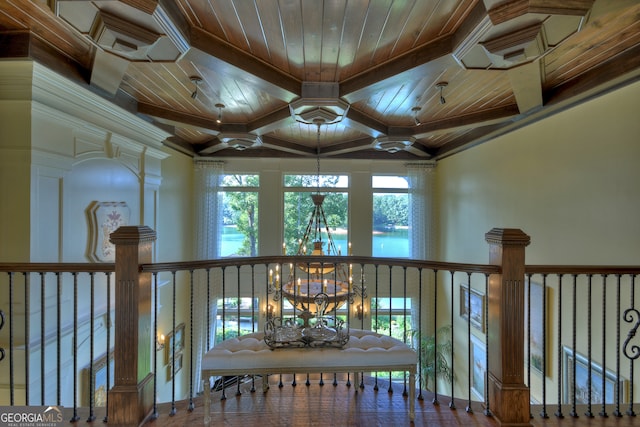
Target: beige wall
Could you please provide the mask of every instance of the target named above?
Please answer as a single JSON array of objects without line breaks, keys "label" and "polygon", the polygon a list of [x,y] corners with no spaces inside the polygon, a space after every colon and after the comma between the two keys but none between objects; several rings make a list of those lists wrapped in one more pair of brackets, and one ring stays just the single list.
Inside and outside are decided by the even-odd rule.
[{"label": "beige wall", "polygon": [[[441,161],[437,165],[437,189],[439,233],[439,260],[456,262],[487,263],[490,255],[483,235],[493,228],[519,228],[531,236],[531,243],[526,250],[526,264],[638,265],[640,261],[640,220],[640,169],[637,164],[640,154],[640,83],[636,83]],[[549,277],[547,314],[549,321],[547,352],[547,393],[556,393],[558,370],[562,357],[558,355],[558,347],[572,346],[572,278],[566,275],[563,280],[563,330],[559,338],[555,324],[559,316],[557,301],[559,291],[556,277]],[[593,361],[602,363],[602,279],[598,277],[593,280]],[[586,339],[586,280],[583,276],[578,284],[577,351],[586,356],[588,349]],[[607,369],[615,369],[616,321],[608,321],[604,335],[609,337],[605,345]],[[456,334],[455,345],[459,353],[455,364],[456,372],[466,372],[466,334]],[[607,284],[607,312],[610,319],[615,319],[616,277],[609,277]],[[456,278],[455,291],[440,295],[439,306],[454,307],[459,298],[456,286],[467,279],[461,276]],[[540,399],[541,375],[534,373],[532,377],[532,398]],[[629,306],[628,278],[622,278],[622,310]],[[466,323],[457,315],[452,320],[457,331],[466,331]],[[466,395],[466,378],[460,377],[455,381],[462,393]],[[484,292],[484,279],[476,277],[471,285]],[[623,356],[622,377],[629,378],[628,363]],[[442,324],[450,323],[449,313],[443,313]],[[542,283],[542,276],[533,276],[533,282]],[[483,334],[472,331],[484,341]]]},{"label": "beige wall", "polygon": [[640,206],[640,168],[637,163],[640,158],[640,83],[637,83],[438,162],[437,170],[440,235],[439,256],[442,260],[462,262],[488,262],[488,250],[483,235],[492,228],[519,228],[532,237],[526,253],[527,264],[639,264],[640,222],[637,217]]}]

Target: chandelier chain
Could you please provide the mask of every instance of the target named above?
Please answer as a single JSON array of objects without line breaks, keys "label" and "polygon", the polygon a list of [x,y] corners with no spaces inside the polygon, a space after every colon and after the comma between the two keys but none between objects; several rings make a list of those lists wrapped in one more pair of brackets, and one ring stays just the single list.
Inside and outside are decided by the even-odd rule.
[{"label": "chandelier chain", "polygon": [[317,135],[316,156],[317,180],[316,182],[317,186],[317,192],[319,195],[320,191],[320,128],[321,124],[319,121],[317,124]]}]

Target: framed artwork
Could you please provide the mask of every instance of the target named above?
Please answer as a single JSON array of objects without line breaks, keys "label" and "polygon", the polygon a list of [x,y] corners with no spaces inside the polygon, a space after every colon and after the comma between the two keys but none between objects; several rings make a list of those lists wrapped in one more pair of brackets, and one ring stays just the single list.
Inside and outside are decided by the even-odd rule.
[{"label": "framed artwork", "polygon": [[[573,365],[574,354],[572,349],[568,347],[563,347],[563,393],[564,403],[572,403],[573,387],[574,375],[575,377],[575,382],[576,404],[587,404],[589,399],[589,372],[591,375],[591,403],[596,404],[603,403],[603,398],[607,404],[614,403],[616,395],[616,375],[611,371],[607,370],[603,370],[601,366],[592,361],[590,370],[587,358],[579,353],[575,352],[575,373]],[[623,379],[618,382],[621,403],[628,402],[628,381]],[[603,374],[604,376],[604,390],[603,387]]]},{"label": "framed artwork", "polygon": [[487,369],[486,364],[486,346],[480,339],[473,335],[471,337],[472,377],[472,381],[471,390],[480,400],[484,400]]},{"label": "framed artwork", "polygon": [[171,360],[172,356],[174,342],[175,340],[175,351],[176,357],[184,348],[185,331],[185,327],[184,323],[180,323],[180,324],[176,326],[176,329],[168,334],[165,339],[164,355],[165,359],[165,364],[169,364]]},{"label": "framed artwork", "polygon": [[122,226],[128,225],[130,218],[130,209],[125,202],[101,202],[93,201],[87,209],[87,213],[89,224],[89,238],[87,255],[90,261],[95,262],[115,262],[115,246],[109,240],[110,234]]},{"label": "framed artwork", "polygon": [[178,373],[182,368],[183,364],[183,355],[182,353],[178,354],[176,352],[176,356],[175,361],[173,359],[167,366],[167,381],[169,381],[173,379],[174,375]]},{"label": "framed artwork", "polygon": [[[542,373],[544,360],[543,347],[543,329],[545,318],[543,311],[543,307],[544,285],[533,282],[525,282],[525,307],[529,306],[531,311],[530,316],[530,331],[525,330],[525,334],[529,334],[525,338],[525,355],[527,350],[527,339],[529,340],[530,356],[530,365],[533,370]],[[531,296],[531,304],[528,303],[529,293]],[[530,293],[528,288],[530,286]]]},{"label": "framed artwork", "polygon": [[[81,373],[82,387],[82,405],[88,407],[90,403],[89,400],[90,398],[89,391],[92,384],[93,388],[94,403],[95,407],[106,406],[108,389],[107,386],[112,387],[114,383],[114,355],[112,351],[107,358],[106,354],[95,360],[93,364],[93,371],[91,374],[90,365],[83,368]],[[109,375],[110,379],[107,385],[107,360],[109,364]]]},{"label": "framed artwork", "polygon": [[466,285],[460,285],[460,316],[467,321],[470,319],[471,325],[478,330],[483,333],[485,329],[485,301],[484,294],[472,288],[470,292],[469,289]]}]

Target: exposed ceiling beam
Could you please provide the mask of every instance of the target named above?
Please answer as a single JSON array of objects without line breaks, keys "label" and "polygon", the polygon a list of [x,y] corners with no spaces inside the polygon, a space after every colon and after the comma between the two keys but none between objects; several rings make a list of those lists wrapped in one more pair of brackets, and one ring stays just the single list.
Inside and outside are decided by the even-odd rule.
[{"label": "exposed ceiling beam", "polygon": [[263,147],[299,155],[306,157],[312,156],[316,156],[316,149],[314,148],[306,147],[286,141],[281,140],[273,137],[267,136],[262,136],[262,145]]},{"label": "exposed ceiling beam", "polygon": [[291,115],[289,105],[285,105],[279,109],[274,111],[247,124],[247,131],[259,135],[263,135],[276,130],[293,122],[294,120]]},{"label": "exposed ceiling beam", "polygon": [[220,126],[216,124],[214,120],[210,118],[196,116],[146,103],[138,103],[138,113],[154,117],[163,122],[213,135],[217,135],[221,131]]},{"label": "exposed ceiling beam", "polygon": [[435,135],[468,129],[477,128],[489,125],[498,124],[511,120],[519,114],[518,106],[513,104],[503,107],[495,108],[476,113],[473,113],[453,118],[434,121],[424,123],[417,127],[413,136],[418,139],[425,138],[432,135]]},{"label": "exposed ceiling beam", "polygon": [[406,81],[410,78],[421,75],[438,74],[448,66],[456,64],[451,56],[452,50],[452,36],[448,35],[409,51],[404,54],[345,80],[340,83],[340,97],[353,104],[387,88]]},{"label": "exposed ceiling beam", "polygon": [[322,156],[334,156],[342,154],[349,153],[362,150],[371,149],[372,138],[367,137],[355,140],[337,144],[332,145],[328,147],[323,147],[321,153]]},{"label": "exposed ceiling beam", "polygon": [[498,25],[529,13],[536,14],[559,15],[584,16],[593,6],[594,0],[516,0],[501,3],[496,6],[489,9],[488,13],[491,20],[494,25]]},{"label": "exposed ceiling beam", "polygon": [[191,28],[190,39],[193,48],[186,53],[185,58],[194,62],[210,68],[221,74],[225,74],[241,81],[245,81],[248,85],[264,91],[275,97],[288,103],[301,95],[302,82],[289,75],[278,70],[274,67],[239,49],[227,42],[199,28]]},{"label": "exposed ceiling beam", "polygon": [[386,135],[389,131],[385,124],[371,117],[352,107],[351,106],[342,122],[345,126],[353,128],[373,137],[377,137],[382,135]]}]

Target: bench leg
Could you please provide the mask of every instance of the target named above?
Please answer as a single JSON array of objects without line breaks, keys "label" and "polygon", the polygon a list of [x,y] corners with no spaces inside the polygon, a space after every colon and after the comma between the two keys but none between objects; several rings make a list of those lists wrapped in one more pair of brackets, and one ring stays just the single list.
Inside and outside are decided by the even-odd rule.
[{"label": "bench leg", "polygon": [[211,421],[211,417],[210,413],[211,409],[210,392],[211,387],[207,376],[203,381],[204,401],[204,426],[206,427],[210,426]]},{"label": "bench leg", "polygon": [[262,387],[263,393],[266,393],[269,388],[269,381],[268,374],[263,374],[262,377]]},{"label": "bench leg", "polygon": [[410,373],[409,378],[409,397],[410,401],[409,410],[409,416],[411,421],[415,421],[415,375],[414,373]]}]

